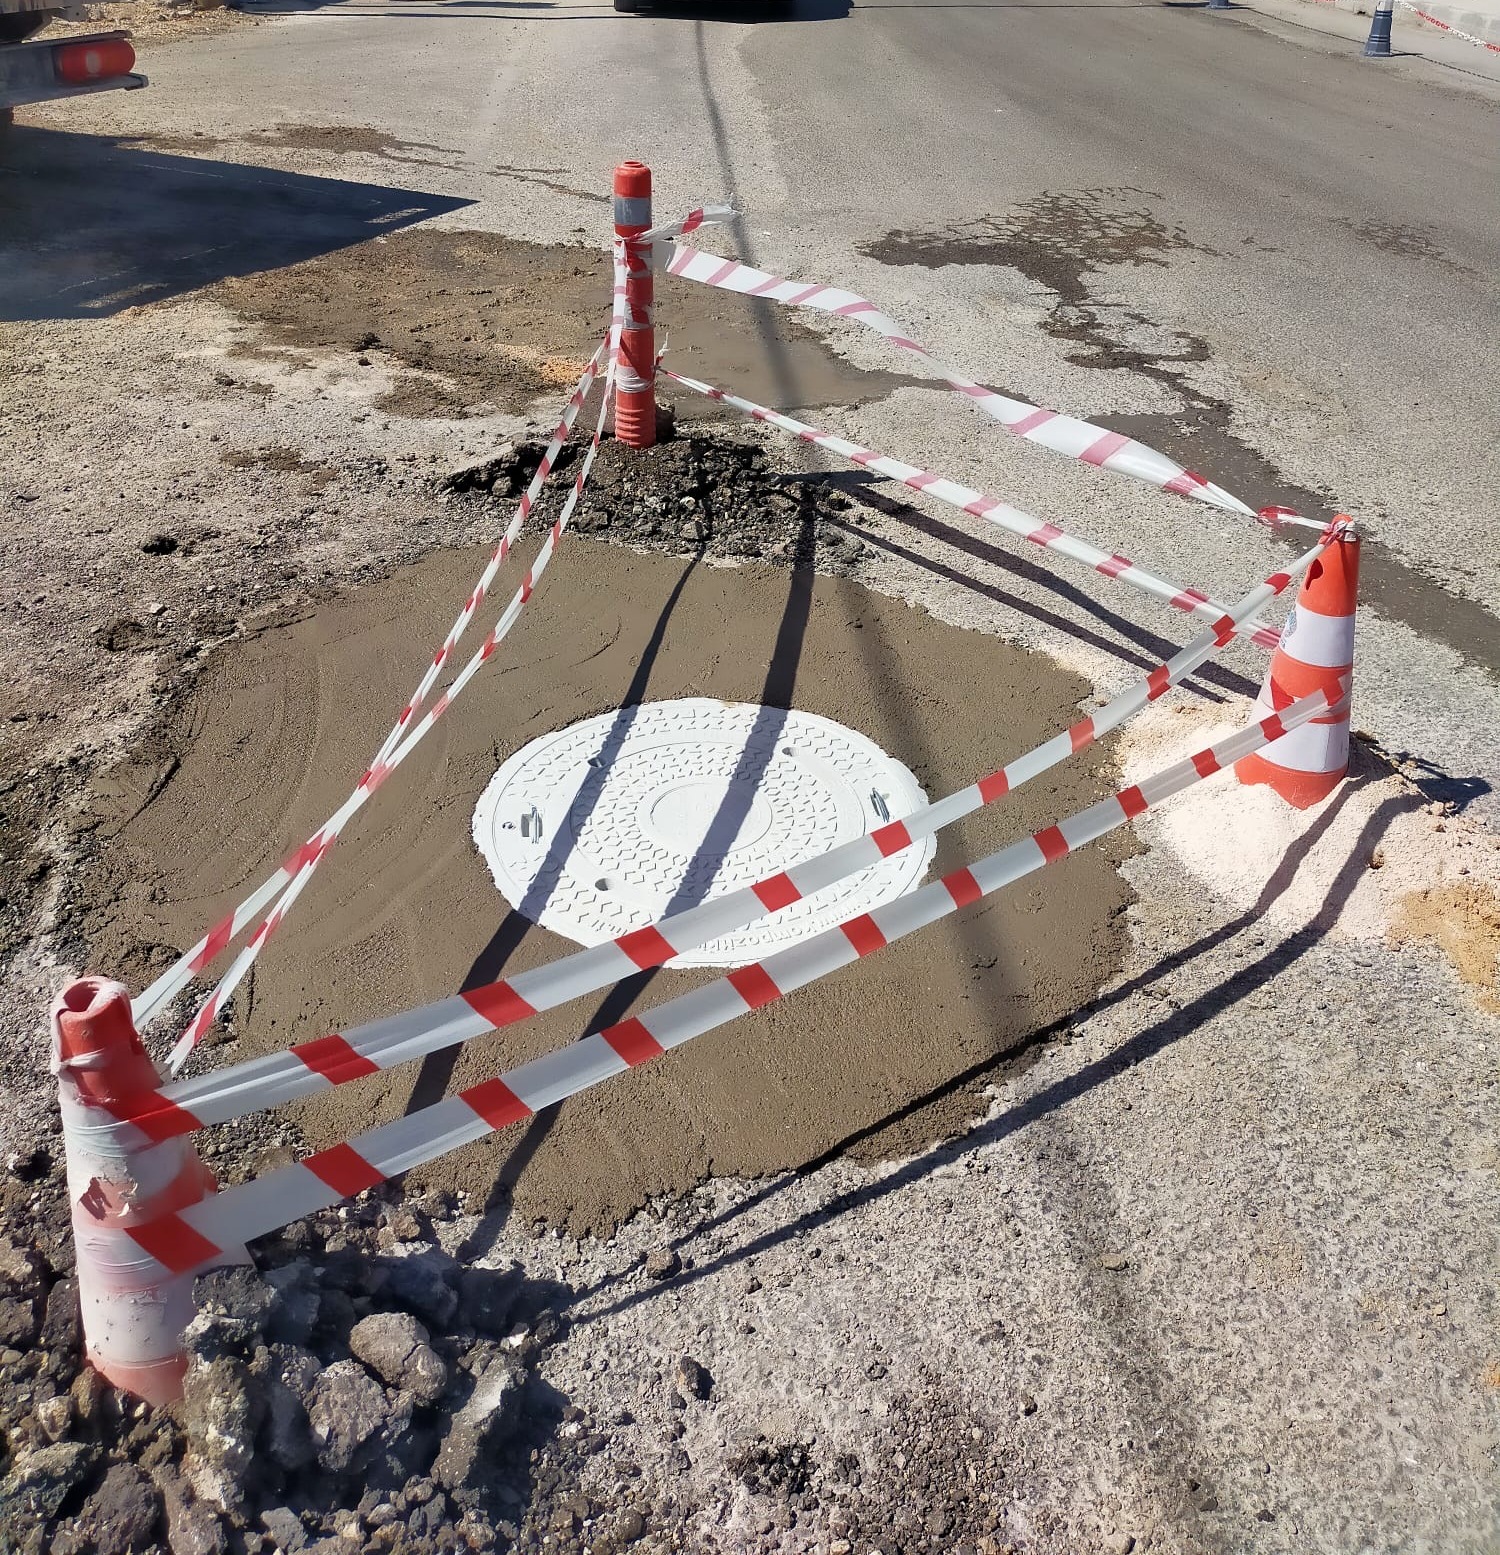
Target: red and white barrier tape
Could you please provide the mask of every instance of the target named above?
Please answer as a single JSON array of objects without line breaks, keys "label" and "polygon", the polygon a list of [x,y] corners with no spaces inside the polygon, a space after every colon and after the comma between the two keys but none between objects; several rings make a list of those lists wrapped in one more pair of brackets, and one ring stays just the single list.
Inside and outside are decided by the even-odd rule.
[{"label": "red and white barrier tape", "polygon": [[[661,367],[661,375],[713,400],[733,406],[757,420],[776,426],[804,440],[832,451],[858,467],[874,471],[918,491],[924,492],[974,517],[981,518],[1041,547],[1082,563],[1105,576],[1123,582],[1165,601],[1180,611],[1218,620],[1227,608],[1196,589],[1179,587],[1154,575],[1125,556],[1105,552],[986,493],[878,453],[776,411]],[[1280,640],[1277,629],[1251,623],[1239,632],[1261,647],[1274,648]]]},{"label": "red and white barrier tape", "polygon": [[679,220],[654,227],[643,233],[636,241],[643,243],[652,243],[686,235],[702,227],[723,224],[733,220],[739,213],[733,206],[722,204],[702,207]]},{"label": "red and white barrier tape", "polygon": [[[635,315],[623,290],[627,270],[639,278],[653,266],[656,242],[688,234],[705,226],[727,222],[738,214],[731,205],[700,207],[680,220],[655,227],[630,238],[615,237],[612,246],[614,261],[614,292],[617,306],[621,306],[623,328],[646,327],[652,322],[649,316],[639,317]],[[646,386],[623,362],[617,365],[617,387],[629,392]]]},{"label": "red and white barrier tape", "polygon": [[670,255],[665,267],[669,274],[744,295],[812,309],[851,320],[871,328],[893,344],[928,361],[956,392],[962,393],[1011,432],[1072,458],[1134,477],[1160,488],[1251,517],[1254,511],[1226,491],[1135,440],[1072,417],[1008,397],[952,372],[911,336],[905,328],[867,299],[837,287],[796,283],[741,263],[674,243],[664,243],[657,248],[658,264],[664,247]]},{"label": "red and white barrier tape", "polygon": [[381,784],[410,754],[505,638],[540,581],[567,528],[597,454],[610,401],[618,332],[612,328],[609,348],[610,356],[594,435],[558,519],[552,525],[523,580],[482,645],[412,729],[365,778],[318,834],[326,839],[307,862],[298,868],[279,900],[171,1050],[168,1061],[171,1072],[176,1073],[308,883],[317,861]]},{"label": "red and white barrier tape", "polygon": [[1319,691],[1096,804],[916,891],[768,958],[679,996],[640,1017],[626,1020],[417,1111],[182,1210],[125,1231],[144,1252],[172,1272],[181,1272],[221,1256],[221,1249],[249,1241],[521,1120],[745,1014],[1047,866],[1317,716],[1329,705]]},{"label": "red and white barrier tape", "polygon": [[1231,640],[1233,624],[1248,619],[1299,579],[1346,526],[1339,526],[1286,569],[1267,578],[1219,620],[1103,708],[973,784],[874,831],[743,888],[606,943],[580,950],[549,964],[447,999],[166,1087],[162,1092],[127,1098],[109,1107],[118,1124],[157,1142],[342,1084],[520,1021],[655,966],[860,871],[999,799],[1103,738],[1190,673]]},{"label": "red and white barrier tape", "polygon": [[1398,5],[1446,33],[1473,44],[1493,53],[1500,54],[1500,44],[1482,39],[1461,30],[1425,11],[1408,0],[1395,0]]},{"label": "red and white barrier tape", "polygon": [[[360,787],[376,782],[411,719],[424,702],[433,682],[487,594],[494,577],[515,542],[608,354],[606,341],[595,352],[568,403],[537,470],[482,575],[440,649],[361,780]],[[196,976],[203,972],[217,957],[291,881],[310,866],[314,866],[334,840],[331,817],[284,864],[133,1001],[132,1014],[137,1028],[143,1028]]]}]

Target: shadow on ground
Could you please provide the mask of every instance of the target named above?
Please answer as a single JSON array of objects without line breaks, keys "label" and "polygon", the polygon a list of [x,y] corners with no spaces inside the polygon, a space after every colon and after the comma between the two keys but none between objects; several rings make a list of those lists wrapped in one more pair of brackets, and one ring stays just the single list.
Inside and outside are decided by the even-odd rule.
[{"label": "shadow on ground", "polygon": [[463,208],[473,202],[460,198],[140,149],[124,138],[16,126],[0,149],[0,193],[6,218],[0,228],[0,321],[98,317],[173,296],[234,276],[295,264]]},{"label": "shadow on ground", "polygon": [[[1152,1058],[1273,981],[1324,940],[1371,854],[1399,815],[1424,803],[1419,793],[1411,792],[1384,800],[1374,809],[1329,887],[1314,918],[1114,1049],[1017,1103],[965,1135],[934,1146],[893,1171],[844,1189],[819,1208],[795,1215],[700,1261],[671,1285],[675,1291],[802,1235],[815,1226],[892,1194],[954,1160],[995,1145],[1129,1069]],[[1251,908],[1105,992],[1087,1009],[1036,1034],[998,1059],[986,1059],[946,1082],[943,1089],[983,1084],[1031,1061],[1038,1047],[1063,1036],[1076,1021],[1111,1008],[1244,936],[1259,947],[1268,909],[1290,887],[1316,843],[1326,833],[1359,785],[1377,775],[1367,770],[1348,785],[1291,848]],[[772,1178],[749,1197],[694,1224],[671,1244],[674,1251],[687,1251],[783,1192],[790,1184],[847,1155],[867,1129],[849,1135],[796,1172]],[[595,1322],[658,1297],[664,1287],[626,1290],[636,1270],[601,1278],[583,1297],[596,1303],[575,1310],[574,1322]],[[907,1108],[929,1105],[931,1095],[915,1098]],[[873,1127],[889,1126],[887,1117]]]}]

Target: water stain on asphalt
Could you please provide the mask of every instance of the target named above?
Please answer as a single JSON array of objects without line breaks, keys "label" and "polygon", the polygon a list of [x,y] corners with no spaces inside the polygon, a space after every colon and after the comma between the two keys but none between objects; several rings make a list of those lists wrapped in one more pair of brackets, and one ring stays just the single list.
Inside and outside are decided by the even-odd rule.
[{"label": "water stain on asphalt", "polygon": [[1072,193],[1047,192],[1021,204],[1005,217],[981,216],[938,231],[892,233],[863,249],[867,256],[891,265],[914,264],[933,269],[950,264],[991,264],[1011,267],[1056,293],[1061,303],[1079,306],[1090,300],[1084,278],[1106,264],[1167,265],[1171,254],[1178,251],[1213,252],[1191,241],[1181,228],[1169,228],[1147,208],[1130,202],[1161,198],[1151,191],[1111,186]]},{"label": "water stain on asphalt", "polygon": [[1381,251],[1439,266],[1460,275],[1475,276],[1477,272],[1455,260],[1420,229],[1368,219],[1358,222],[1344,217],[1339,222],[1358,238]]},{"label": "water stain on asphalt", "polygon": [[255,131],[243,135],[215,136],[202,131],[187,135],[151,131],[122,139],[123,144],[177,152],[210,152],[229,144],[316,151],[332,155],[365,155],[396,163],[434,167],[451,167],[454,163],[405,153],[430,152],[452,160],[460,153],[431,144],[406,142],[365,126],[315,125],[284,122],[267,131]]},{"label": "water stain on asphalt", "polygon": [[[523,413],[538,396],[573,386],[609,324],[611,259],[600,247],[534,244],[486,232],[413,228],[287,266],[227,279],[209,294],[262,329],[262,348],[342,349],[396,371],[395,385],[377,403],[387,412],[414,417],[463,418],[504,410]],[[684,284],[671,291],[671,344],[713,383],[730,384],[751,399],[783,410],[866,403],[920,380],[893,373],[861,371],[843,360],[793,314],[710,288]],[[715,403],[684,398],[678,410],[686,419],[724,415]]]},{"label": "water stain on asphalt", "polygon": [[[994,265],[1012,268],[1056,296],[1042,330],[1074,347],[1064,358],[1074,366],[1136,373],[1163,386],[1184,404],[1177,413],[1100,416],[1099,424],[1139,440],[1213,479],[1256,507],[1284,506],[1325,522],[1338,510],[1333,497],[1285,478],[1275,465],[1232,431],[1232,403],[1204,392],[1188,381],[1187,369],[1212,357],[1207,341],[1184,330],[1161,325],[1136,309],[1099,300],[1089,279],[1109,264],[1166,265],[1176,253],[1215,254],[1161,220],[1143,203],[1161,196],[1129,187],[1040,194],[1002,217],[981,217],[930,231],[895,231],[862,249],[867,256],[891,265]],[[1378,540],[1366,536],[1361,573],[1361,599],[1380,613],[1447,647],[1500,681],[1500,637],[1492,613],[1423,573]],[[1355,233],[1389,251],[1451,265],[1452,261],[1421,234],[1366,221]],[[1300,537],[1286,536],[1288,553],[1302,549]]]},{"label": "water stain on asphalt", "polygon": [[559,181],[569,170],[562,168],[521,168],[505,165],[498,165],[491,170],[496,174],[546,189],[550,192],[557,193],[595,203],[611,204],[611,195],[597,190],[582,190]]}]

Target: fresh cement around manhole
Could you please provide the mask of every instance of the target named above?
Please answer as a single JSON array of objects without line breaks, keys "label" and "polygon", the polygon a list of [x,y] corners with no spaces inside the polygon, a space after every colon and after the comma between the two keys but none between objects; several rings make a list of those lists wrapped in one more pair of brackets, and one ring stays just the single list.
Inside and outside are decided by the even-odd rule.
[{"label": "fresh cement around manhole", "polygon": [[[362,814],[273,942],[235,1004],[235,1041],[207,1055],[213,1063],[260,1054],[555,959],[573,945],[505,908],[470,835],[475,801],[507,758],[540,734],[651,702],[703,697],[805,711],[855,730],[903,763],[934,798],[975,780],[1071,722],[1090,688],[1084,679],[990,636],[957,629],[851,581],[788,568],[713,567],[570,537],[502,650]],[[978,1085],[991,1063],[1041,1028],[1067,1021],[1121,965],[1129,891],[1115,867],[1134,842],[1122,832],[989,899],[537,1119],[423,1168],[423,1179],[498,1203],[509,1192],[521,1217],[602,1233],[657,1194],[680,1194],[709,1174],[758,1175],[798,1167],[836,1149],[870,1159],[905,1155],[962,1128],[986,1106]],[[99,857],[73,893],[88,966],[141,986],[171,946],[187,946],[345,798],[478,573],[486,552],[447,552],[323,606],[296,623],[220,649],[132,761],[97,783]],[[587,999],[423,1062],[307,1099],[295,1113],[311,1144],[328,1145],[715,976],[703,969],[646,973],[615,994]],[[943,872],[1097,799],[1113,785],[1109,750],[1092,750],[943,834],[934,865]]]},{"label": "fresh cement around manhole", "polygon": [[[533,740],[505,762],[481,796],[474,815],[474,839],[506,901],[525,919],[586,945],[597,945],[763,880],[914,811],[925,799],[912,773],[856,731],[803,711],[686,697],[602,714]],[[936,847],[929,836],[847,879],[670,959],[666,966],[743,966],[892,900],[919,884]]]}]

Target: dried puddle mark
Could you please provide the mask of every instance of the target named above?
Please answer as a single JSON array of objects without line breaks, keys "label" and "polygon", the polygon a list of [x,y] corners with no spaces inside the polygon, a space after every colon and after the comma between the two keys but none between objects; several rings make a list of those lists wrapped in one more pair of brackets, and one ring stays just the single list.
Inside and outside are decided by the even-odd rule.
[{"label": "dried puddle mark", "polygon": [[433,167],[453,167],[454,162],[404,153],[429,152],[448,159],[459,158],[459,152],[427,143],[406,142],[365,126],[315,125],[282,122],[269,131],[254,131],[242,135],[216,136],[203,131],[185,135],[162,132],[148,132],[121,138],[121,144],[171,152],[192,153],[213,151],[227,145],[238,145],[316,151],[332,155],[366,155],[394,163]]},{"label": "dried puddle mark", "polygon": [[1437,244],[1427,232],[1420,229],[1368,219],[1357,222],[1351,218],[1340,218],[1340,223],[1362,241],[1384,252],[1439,266],[1460,275],[1475,276],[1478,272],[1456,260]]},{"label": "dried puddle mark", "polygon": [[613,198],[610,194],[595,190],[581,190],[556,180],[567,174],[568,170],[563,168],[521,168],[503,165],[499,165],[491,170],[496,174],[534,185],[552,192],[596,203],[611,204]]},{"label": "dried puddle mark", "polygon": [[[870,257],[891,265],[992,265],[1010,267],[1056,295],[1044,332],[1075,347],[1064,358],[1075,366],[1136,373],[1163,386],[1183,401],[1182,412],[1098,417],[1107,428],[1138,439],[1217,481],[1255,506],[1285,505],[1319,520],[1330,519],[1337,509],[1325,494],[1287,480],[1275,465],[1232,431],[1232,404],[1193,387],[1186,369],[1211,357],[1207,341],[1182,329],[1162,325],[1134,308],[1099,300],[1090,279],[1110,264],[1166,266],[1178,254],[1216,255],[1155,215],[1148,202],[1162,198],[1152,191],[1115,187],[1039,194],[1002,217],[986,216],[929,231],[895,231],[862,249]],[[1360,595],[1374,610],[1434,640],[1500,681],[1500,636],[1492,613],[1423,573],[1375,538],[1365,536]],[[1421,234],[1368,222],[1354,229],[1362,238],[1396,252],[1453,264]],[[1289,554],[1301,548],[1293,537],[1282,540]]]},{"label": "dried puddle mark", "polygon": [[[261,327],[268,346],[354,350],[406,370],[378,404],[396,415],[449,418],[528,409],[539,396],[572,387],[609,324],[610,260],[602,247],[533,244],[485,232],[414,228],[278,269],[227,279],[209,294]],[[841,359],[813,331],[783,308],[684,283],[663,289],[663,321],[669,317],[672,345],[710,381],[733,384],[749,398],[784,409],[864,403],[921,380],[893,373],[860,371]],[[683,394],[677,408],[687,418],[723,417],[722,408]]]}]

